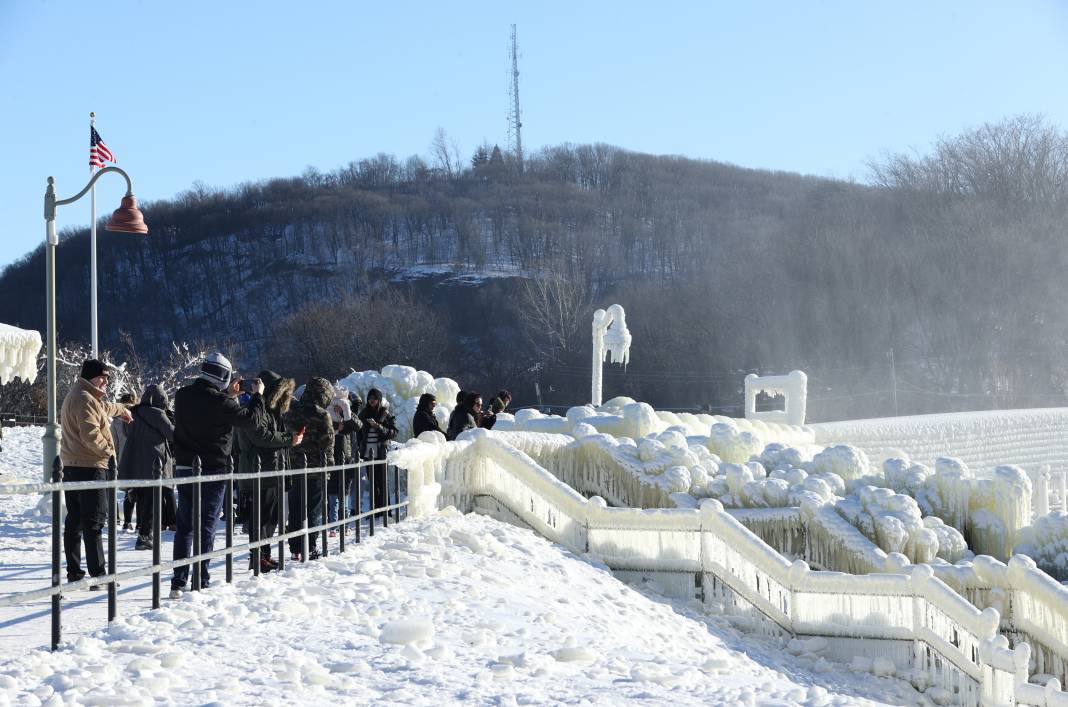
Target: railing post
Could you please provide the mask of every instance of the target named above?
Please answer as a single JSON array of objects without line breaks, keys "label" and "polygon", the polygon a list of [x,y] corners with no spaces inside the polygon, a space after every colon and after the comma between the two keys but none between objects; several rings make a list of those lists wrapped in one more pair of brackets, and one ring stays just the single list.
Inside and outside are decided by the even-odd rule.
[{"label": "railing post", "polygon": [[[382,513],[383,528],[388,528],[389,522],[389,512],[388,508],[390,504],[389,479],[388,474],[388,468],[384,468],[383,478],[382,481],[384,485],[385,509]],[[376,472],[379,466],[376,462]]]},{"label": "railing post", "polygon": [[[284,473],[276,477],[277,483],[277,529],[280,536],[286,533],[286,527],[285,523],[288,500],[285,491],[285,480],[288,474]],[[285,570],[286,540],[279,540],[278,547],[278,571]]]},{"label": "railing post", "polygon": [[[328,519],[328,501],[329,497],[328,490],[328,478],[329,472],[323,471],[320,474],[321,495],[320,502],[321,509],[320,510],[321,517],[320,522],[323,526],[321,532],[322,550],[321,555],[325,558],[328,554],[328,536],[329,532],[326,526]],[[327,466],[325,452],[322,456],[323,467]]]},{"label": "railing post", "polygon": [[369,491],[369,508],[370,512],[369,519],[369,536],[373,537],[375,533],[376,513],[376,500],[374,470],[374,462],[373,459],[367,469]]},{"label": "railing post", "polygon": [[355,477],[353,480],[355,497],[354,502],[355,519],[354,530],[354,539],[357,544],[361,543],[362,525],[362,476],[364,467],[362,467],[362,460],[355,466]]},{"label": "railing post", "polygon": [[[198,479],[201,475],[201,461],[199,456],[194,456],[192,466],[192,474],[198,480],[193,485],[193,501],[192,524],[193,532],[192,543],[193,547],[192,556],[197,558],[201,552],[201,531],[202,523],[201,516],[202,512],[201,493],[201,483]],[[192,591],[199,591],[201,587],[201,564],[199,559],[193,562],[192,569]]]},{"label": "railing post", "polygon": [[[253,466],[252,471],[254,476],[253,483],[252,532],[249,533],[249,537],[254,539],[256,543],[262,542],[261,493],[261,464],[258,452],[253,455]],[[261,569],[261,545],[257,544],[252,549],[251,561],[254,576],[259,577]]]},{"label": "railing post", "polygon": [[338,526],[339,532],[339,553],[343,554],[345,551],[345,540],[347,520],[348,519],[347,508],[350,496],[346,483],[346,476],[347,466],[343,466],[340,471],[341,475],[339,490],[339,506],[338,513],[339,519],[343,522]]},{"label": "railing post", "polygon": [[162,490],[164,481],[162,470],[160,476],[157,480],[157,485],[152,488],[153,499],[152,504],[153,513],[152,534],[152,562],[155,569],[152,575],[152,608],[157,610],[160,606],[161,592],[161,577],[158,568],[160,564],[161,554],[162,508]]},{"label": "railing post", "polygon": [[227,552],[225,558],[225,569],[226,583],[229,584],[233,582],[233,553],[232,549],[233,545],[234,524],[233,503],[233,487],[235,481],[233,477],[233,469],[231,465],[230,472],[230,477],[226,481],[224,496],[226,548]]},{"label": "railing post", "polygon": [[299,510],[302,520],[301,529],[303,533],[301,536],[301,562],[307,562],[310,549],[310,540],[308,530],[309,526],[308,503],[309,498],[308,493],[308,476],[307,463],[305,460],[305,466],[300,476],[301,486],[301,492],[299,500]]},{"label": "railing post", "polygon": [[[58,489],[52,491],[52,586],[58,588],[61,584],[61,554],[62,538],[61,527],[62,491]],[[62,595],[57,592],[51,597],[51,647],[53,651],[57,650],[61,637],[61,607]],[[52,483],[60,483],[62,479],[62,465],[59,455],[53,460],[52,471]]]},{"label": "railing post", "polygon": [[[394,480],[395,496],[395,502],[394,517],[395,523],[400,523],[401,509],[400,505],[401,501],[400,470],[395,466],[392,467]],[[390,466],[387,461],[387,477],[390,470]]]},{"label": "railing post", "polygon": [[[117,570],[117,495],[118,489],[116,484],[108,489],[109,520],[108,525],[108,573],[114,575]],[[116,583],[113,578],[108,583],[107,593],[108,597],[108,622],[113,621],[117,615],[117,590]],[[117,481],[117,470],[115,456],[110,456],[109,461],[107,479],[112,482]]]}]

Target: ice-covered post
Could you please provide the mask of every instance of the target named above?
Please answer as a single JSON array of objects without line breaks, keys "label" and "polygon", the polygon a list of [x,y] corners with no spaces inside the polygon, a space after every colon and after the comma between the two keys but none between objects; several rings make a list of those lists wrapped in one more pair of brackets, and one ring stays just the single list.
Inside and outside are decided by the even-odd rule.
[{"label": "ice-covered post", "polygon": [[1060,511],[1068,512],[1068,472],[1061,470],[1054,475],[1054,487],[1060,506]]},{"label": "ice-covered post", "polygon": [[632,338],[626,325],[624,308],[620,305],[614,303],[607,310],[597,309],[594,313],[592,328],[593,352],[593,364],[591,402],[594,407],[602,405],[602,365],[606,357],[610,354],[612,363],[621,363],[625,367],[629,360],[629,350]]},{"label": "ice-covered post", "polygon": [[1033,520],[1046,516],[1050,512],[1049,503],[1049,488],[1051,475],[1049,465],[1043,465],[1037,474],[1034,480],[1033,497]]}]

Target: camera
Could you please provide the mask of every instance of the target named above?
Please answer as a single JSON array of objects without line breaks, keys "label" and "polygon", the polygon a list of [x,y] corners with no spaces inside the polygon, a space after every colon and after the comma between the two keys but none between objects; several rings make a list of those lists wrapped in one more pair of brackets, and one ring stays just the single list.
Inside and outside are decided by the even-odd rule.
[{"label": "camera", "polygon": [[260,379],[254,378],[252,379],[243,379],[240,384],[240,392],[251,394],[255,392],[255,385]]}]

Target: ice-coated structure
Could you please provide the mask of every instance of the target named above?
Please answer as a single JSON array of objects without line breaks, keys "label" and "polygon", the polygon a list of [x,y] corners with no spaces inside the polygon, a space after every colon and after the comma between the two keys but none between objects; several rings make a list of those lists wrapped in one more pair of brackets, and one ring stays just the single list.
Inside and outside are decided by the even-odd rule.
[{"label": "ice-coated structure", "polygon": [[426,371],[420,371],[410,366],[396,365],[387,365],[380,371],[369,370],[351,373],[335,383],[335,387],[346,392],[356,392],[364,401],[370,388],[376,388],[382,391],[385,400],[396,419],[398,430],[398,441],[403,441],[411,437],[411,424],[420,396],[425,393],[435,394],[438,404],[434,414],[443,430],[447,427],[449,416],[455,405],[455,399],[460,387],[454,380],[446,378],[436,378]]},{"label": "ice-coated structure", "polygon": [[[796,425],[801,425],[805,423],[807,403],[807,377],[804,372],[796,370],[784,375],[760,376],[751,373],[745,377],[745,415],[747,419]],[[785,401],[784,410],[756,412],[756,396],[762,392],[769,395],[783,394]]]},{"label": "ice-coated structure", "polygon": [[42,340],[39,332],[31,330],[24,330],[8,325],[0,323],[0,385],[5,385],[17,377],[31,384],[36,380],[37,372],[37,358],[42,346]]},{"label": "ice-coated structure", "polygon": [[599,406],[602,401],[602,368],[605,358],[610,357],[611,362],[626,365],[629,361],[629,351],[632,337],[626,325],[625,311],[621,305],[613,304],[607,310],[598,309],[594,312],[592,324],[592,336],[593,368],[591,396],[593,406]]},{"label": "ice-coated structure", "polygon": [[[537,456],[555,457],[569,445],[557,435],[499,434],[473,429],[455,443],[441,444],[416,439],[391,453],[390,461],[412,472],[411,494],[418,507],[455,506],[464,512],[474,510],[521,524],[575,552],[592,554],[622,578],[642,578],[656,584],[664,593],[695,598],[732,617],[738,626],[781,637],[789,650],[800,656],[848,661],[861,655],[856,667],[880,675],[906,675],[932,703],[1064,705],[1068,700],[1056,677],[1041,687],[1028,683],[1033,669],[1063,674],[1068,621],[1068,590],[1058,587],[1023,558],[1014,558],[1007,566],[990,559],[964,583],[996,602],[1008,590],[1019,594],[1004,616],[996,607],[979,608],[947,583],[955,574],[935,575],[939,565],[908,566],[907,562],[886,562],[887,574],[852,575],[811,570],[804,561],[790,562],[752,533],[716,500],[706,500],[699,508],[673,509],[612,508],[598,495],[588,500],[508,440],[518,441]],[[672,437],[645,446],[649,462],[669,452]],[[1012,636],[1025,636],[1030,644],[1012,646],[1000,632],[1004,620]],[[425,502],[427,494],[437,494],[434,504]]]}]

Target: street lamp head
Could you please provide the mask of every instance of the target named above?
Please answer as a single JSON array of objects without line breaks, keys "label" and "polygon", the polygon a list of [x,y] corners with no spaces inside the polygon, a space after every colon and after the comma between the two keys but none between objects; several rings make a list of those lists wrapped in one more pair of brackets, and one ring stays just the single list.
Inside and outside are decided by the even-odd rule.
[{"label": "street lamp head", "polygon": [[142,213],[138,207],[134,194],[129,194],[122,199],[120,207],[114,211],[111,217],[104,227],[107,231],[117,232],[148,234],[148,228],[144,221]]}]

